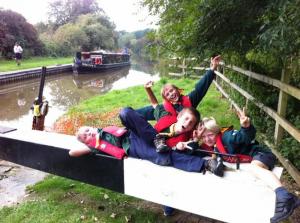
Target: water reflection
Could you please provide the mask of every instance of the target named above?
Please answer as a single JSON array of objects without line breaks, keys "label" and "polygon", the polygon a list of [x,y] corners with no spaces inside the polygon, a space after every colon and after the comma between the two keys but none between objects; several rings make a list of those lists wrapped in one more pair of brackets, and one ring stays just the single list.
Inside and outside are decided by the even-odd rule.
[{"label": "water reflection", "polygon": [[[45,125],[50,126],[54,123],[56,119],[67,111],[72,106],[76,105],[81,101],[96,95],[103,94],[111,90],[118,89],[123,89],[132,86],[144,84],[148,80],[159,80],[159,74],[153,75],[132,69],[126,68],[125,69],[117,70],[95,74],[86,74],[75,76],[72,74],[63,74],[48,76],[46,78],[44,90],[44,95],[49,102],[50,107],[48,115],[46,117]],[[40,78],[17,83],[0,86],[0,125],[9,126],[26,129],[31,129],[32,113],[30,108],[34,99],[38,95]]]}]

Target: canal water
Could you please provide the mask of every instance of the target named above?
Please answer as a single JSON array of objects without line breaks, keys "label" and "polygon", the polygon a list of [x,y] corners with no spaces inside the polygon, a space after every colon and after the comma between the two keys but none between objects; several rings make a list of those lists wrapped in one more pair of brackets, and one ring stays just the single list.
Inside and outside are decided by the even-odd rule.
[{"label": "canal water", "polygon": [[[51,127],[53,123],[71,107],[76,105],[82,101],[96,95],[101,95],[113,90],[126,88],[138,85],[142,85],[148,80],[153,80],[155,81],[159,79],[159,74],[154,72],[149,66],[143,70],[139,67],[133,65],[129,68],[123,68],[119,70],[108,71],[99,73],[75,75],[69,73],[47,76],[46,79],[43,95],[49,102],[50,108],[45,120],[45,127]],[[34,100],[38,95],[39,90],[40,78],[38,78],[12,84],[0,86],[0,125],[5,126],[14,127],[20,129],[31,129],[32,121],[32,110],[30,109]]]},{"label": "canal water", "polygon": [[[110,91],[118,89],[122,89],[138,85],[142,85],[148,80],[159,81],[159,74],[154,71],[152,66],[148,64],[137,64],[127,68],[106,72],[80,75],[76,76],[71,73],[67,73],[47,76],[45,82],[44,95],[49,102],[50,107],[45,122],[45,127],[51,128],[55,121],[66,112],[71,107],[76,105],[82,101],[96,95],[102,95]],[[3,126],[13,127],[24,130],[31,129],[32,123],[32,114],[31,107],[34,100],[37,96],[39,91],[40,78],[0,86],[0,125]],[[4,206],[10,206],[21,202],[26,196],[26,187],[35,183],[41,180],[45,177],[45,173],[2,160],[0,160],[0,208]]]}]

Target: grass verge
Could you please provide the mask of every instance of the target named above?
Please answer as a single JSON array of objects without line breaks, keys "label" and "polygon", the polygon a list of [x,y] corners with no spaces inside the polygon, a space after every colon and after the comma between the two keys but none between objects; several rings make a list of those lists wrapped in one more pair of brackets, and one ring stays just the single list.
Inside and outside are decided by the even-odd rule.
[{"label": "grass verge", "polygon": [[[33,186],[28,188],[29,195],[27,201],[13,207],[7,207],[0,209],[0,222],[6,223],[59,222],[143,222],[149,223],[156,222],[171,222],[171,218],[164,218],[157,210],[149,208],[145,208],[141,200],[107,190],[71,180],[51,175],[50,175],[43,181],[38,183]],[[143,86],[129,88],[124,90],[116,90],[104,95],[94,97],[71,109],[68,114],[58,120],[54,128],[58,132],[69,134],[74,134],[78,127],[82,125],[88,125],[102,127],[111,124],[120,124],[118,120],[118,113],[119,109],[125,106],[130,106],[134,108],[138,108],[149,104]],[[207,116],[214,116],[222,126],[228,126],[234,124],[237,128],[239,123],[234,113],[230,111],[228,102],[224,99],[220,98],[220,93],[212,86],[199,107],[202,117]],[[181,87],[187,92],[193,89],[196,80],[188,79],[181,79],[173,80],[163,79],[154,85],[154,91],[159,98],[160,89],[164,83],[169,82]]]},{"label": "grass verge", "polygon": [[56,58],[44,57],[34,57],[27,59],[23,59],[20,66],[17,66],[15,60],[0,60],[0,72],[4,72],[13,71],[24,69],[34,68],[38,67],[55,65],[62,64],[68,64],[72,63],[72,57],[60,57]]}]

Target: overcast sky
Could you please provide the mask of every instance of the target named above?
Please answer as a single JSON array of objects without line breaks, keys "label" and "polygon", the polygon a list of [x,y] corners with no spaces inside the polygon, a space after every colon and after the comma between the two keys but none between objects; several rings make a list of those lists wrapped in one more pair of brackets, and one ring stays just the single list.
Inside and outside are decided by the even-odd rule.
[{"label": "overcast sky", "polygon": [[[138,5],[138,0],[97,0],[101,8],[103,8],[106,13],[111,19],[115,24],[117,30],[125,30],[130,32],[147,28],[155,26],[150,24],[155,20],[149,16],[146,9],[141,9]],[[0,7],[6,9],[10,9],[21,14],[26,18],[29,23],[34,24],[41,21],[46,22],[48,9],[47,8],[49,2],[54,0],[0,0]]]}]

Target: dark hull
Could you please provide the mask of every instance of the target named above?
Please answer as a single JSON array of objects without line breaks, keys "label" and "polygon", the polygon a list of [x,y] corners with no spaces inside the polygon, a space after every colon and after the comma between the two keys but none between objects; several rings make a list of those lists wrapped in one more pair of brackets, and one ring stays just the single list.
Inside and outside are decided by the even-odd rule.
[{"label": "dark hull", "polygon": [[112,69],[117,69],[122,68],[128,66],[130,66],[130,62],[125,62],[121,63],[105,64],[97,65],[93,65],[77,64],[73,64],[73,72],[76,73],[80,74],[81,73],[98,72],[104,71]]}]

